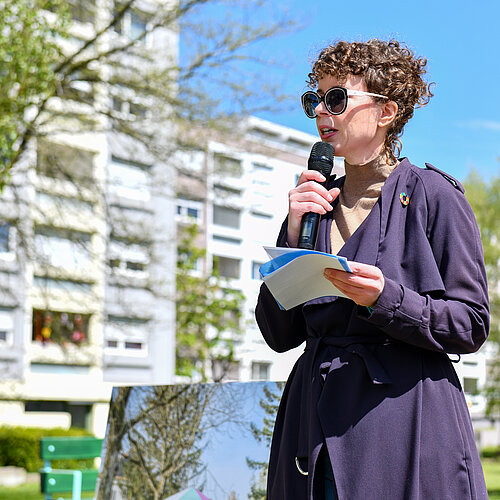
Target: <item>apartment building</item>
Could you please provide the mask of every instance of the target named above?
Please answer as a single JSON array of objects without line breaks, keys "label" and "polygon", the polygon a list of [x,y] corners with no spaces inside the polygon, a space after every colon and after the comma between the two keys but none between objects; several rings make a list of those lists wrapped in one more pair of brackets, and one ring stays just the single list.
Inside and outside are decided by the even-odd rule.
[{"label": "apartment building", "polygon": [[[256,118],[251,116],[246,122],[236,141],[233,135],[229,137],[215,133],[207,136],[206,141],[183,158],[183,162],[191,168],[178,176],[177,223],[181,225],[196,222],[199,227],[200,238],[198,243],[207,249],[206,262],[200,264],[200,270],[208,271],[216,259],[221,277],[230,279],[231,287],[242,291],[246,299],[241,306],[243,335],[236,338],[235,353],[236,361],[224,378],[228,380],[285,380],[300,352],[300,348],[278,356],[270,350],[264,342],[254,319],[254,310],[260,285],[259,267],[268,259],[263,246],[274,246],[282,222],[287,212],[287,193],[296,183],[301,172],[306,166],[311,147],[318,138],[311,135]],[[220,376],[219,370],[215,367],[214,378]]]},{"label": "apartment building", "polygon": [[[0,419],[0,423],[39,427],[74,426],[85,427],[99,435],[104,435],[112,386],[118,384],[165,384],[173,381],[175,358],[175,224],[173,218],[175,200],[172,168],[151,155],[141,142],[119,132],[98,116],[96,131],[87,131],[76,122],[72,129],[68,119],[61,128],[61,119],[50,121],[42,138],[35,140],[0,197]],[[102,109],[110,109],[131,120],[150,111],[144,105],[127,99],[127,91],[99,88],[93,95]],[[71,39],[63,42],[70,49],[90,37],[109,3],[91,2],[96,9],[76,9]],[[162,48],[162,54],[177,55],[178,33],[159,28],[152,37],[146,37],[142,43],[151,48]],[[144,28],[146,21],[134,11],[127,14],[111,36],[128,38]],[[93,111],[76,102],[72,110],[89,117]],[[52,106],[60,113],[62,102],[55,101]],[[89,89],[80,85],[77,90],[84,95]]]}]

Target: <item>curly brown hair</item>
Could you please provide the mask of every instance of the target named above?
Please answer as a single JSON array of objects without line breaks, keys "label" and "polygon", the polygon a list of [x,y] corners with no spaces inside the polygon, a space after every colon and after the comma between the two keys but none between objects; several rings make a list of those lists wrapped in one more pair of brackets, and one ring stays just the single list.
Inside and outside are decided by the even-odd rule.
[{"label": "curly brown hair", "polygon": [[[362,75],[369,92],[381,94],[398,104],[398,111],[395,119],[390,126],[385,141],[385,152],[390,162],[396,162],[402,146],[400,138],[403,132],[404,126],[412,116],[416,106],[425,106],[433,95],[430,88],[434,83],[427,84],[422,78],[426,71],[427,60],[422,57],[418,57],[404,44],[400,44],[397,40],[384,41],[376,39],[372,39],[367,42],[352,42],[340,41],[323,49],[316,59],[308,76],[308,84],[312,89],[317,86],[318,80],[326,76],[334,76],[342,85],[350,75]],[[383,98],[374,98],[383,102]]]}]

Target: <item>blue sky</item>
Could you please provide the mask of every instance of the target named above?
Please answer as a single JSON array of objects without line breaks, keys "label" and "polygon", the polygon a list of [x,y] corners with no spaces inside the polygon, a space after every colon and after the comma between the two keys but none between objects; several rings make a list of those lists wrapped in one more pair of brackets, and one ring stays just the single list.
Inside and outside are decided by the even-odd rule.
[{"label": "blue sky", "polygon": [[316,135],[314,120],[307,119],[300,108],[298,97],[305,89],[305,80],[310,67],[310,60],[324,46],[337,39],[364,40],[374,37],[385,39],[394,38],[406,42],[415,53],[428,59],[428,80],[435,82],[434,95],[428,106],[416,110],[403,135],[403,156],[408,156],[412,162],[421,166],[427,161],[463,181],[472,166],[487,177],[498,174],[500,167],[500,59],[500,0],[478,0],[474,2],[459,0],[422,0],[418,2],[354,0],[350,2],[305,2],[301,0],[290,0],[285,4],[292,18],[304,24],[304,28],[294,33],[261,43],[258,50],[264,53],[272,53],[287,64],[286,78],[279,77],[285,92],[297,95],[296,110],[289,112],[258,113],[260,117]]}]

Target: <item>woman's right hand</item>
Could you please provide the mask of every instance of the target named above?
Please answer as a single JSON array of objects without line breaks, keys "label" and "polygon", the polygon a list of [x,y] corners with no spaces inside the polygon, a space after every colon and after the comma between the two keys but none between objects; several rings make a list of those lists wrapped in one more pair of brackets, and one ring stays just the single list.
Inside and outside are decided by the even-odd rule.
[{"label": "woman's right hand", "polygon": [[324,176],[319,172],[315,170],[304,170],[301,175],[296,187],[289,192],[289,212],[288,217],[287,240],[290,247],[296,247],[298,243],[302,218],[305,213],[312,212],[322,215],[332,210],[331,202],[336,199],[340,192],[339,188],[332,188],[330,191],[320,184],[326,180]]}]

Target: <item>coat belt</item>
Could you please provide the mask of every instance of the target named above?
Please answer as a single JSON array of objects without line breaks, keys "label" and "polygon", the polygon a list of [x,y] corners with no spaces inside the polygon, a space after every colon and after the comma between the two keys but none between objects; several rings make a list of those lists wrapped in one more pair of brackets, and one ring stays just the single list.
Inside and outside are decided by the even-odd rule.
[{"label": "coat belt", "polygon": [[[391,379],[376,356],[367,346],[367,344],[388,344],[392,342],[388,337],[374,336],[351,336],[345,337],[323,336],[321,337],[307,337],[305,350],[313,350],[312,359],[315,359],[319,349],[324,345],[334,346],[356,355],[360,357],[364,363],[368,374],[373,384],[391,384]],[[332,361],[320,364],[320,372],[323,378],[332,370]],[[314,360],[312,364],[314,367]]]}]

